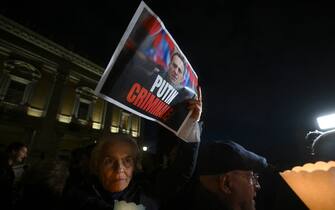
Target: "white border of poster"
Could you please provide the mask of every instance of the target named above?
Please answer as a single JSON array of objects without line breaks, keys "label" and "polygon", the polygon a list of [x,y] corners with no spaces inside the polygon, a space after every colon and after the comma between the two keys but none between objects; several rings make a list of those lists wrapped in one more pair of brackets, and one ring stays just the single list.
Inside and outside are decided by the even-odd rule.
[{"label": "white border of poster", "polygon": [[[95,90],[95,94],[109,102],[116,105],[125,110],[135,114],[146,119],[157,122],[164,127],[174,133],[178,136],[178,135],[189,118],[192,112],[189,112],[185,119],[177,131],[171,128],[162,122],[158,120],[146,115],[141,113],[106,95],[100,92],[101,90],[113,68],[113,67],[119,56],[126,43],[126,42],[130,35],[136,23],[143,11],[145,9],[154,16],[161,25],[161,26],[172,40],[175,47],[181,55],[182,55],[192,71],[195,77],[198,78],[197,74],[193,69],[191,65],[173,38],[165,27],[163,23],[155,13],[142,1],[137,9],[128,26],[111,58],[109,63],[100,80]],[[187,89],[192,92],[196,95],[198,94],[190,88]]]}]

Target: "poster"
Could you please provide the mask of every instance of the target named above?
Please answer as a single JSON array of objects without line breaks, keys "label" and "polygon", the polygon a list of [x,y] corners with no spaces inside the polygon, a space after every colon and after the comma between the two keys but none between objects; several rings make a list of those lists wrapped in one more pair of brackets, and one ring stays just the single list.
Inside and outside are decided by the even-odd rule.
[{"label": "poster", "polygon": [[147,119],[157,122],[174,133],[178,136],[184,124],[191,114],[187,108],[187,101],[196,97],[197,95],[198,78],[191,65],[161,21],[142,0],[115,51],[109,63],[96,88],[95,93],[99,96],[123,109]]}]

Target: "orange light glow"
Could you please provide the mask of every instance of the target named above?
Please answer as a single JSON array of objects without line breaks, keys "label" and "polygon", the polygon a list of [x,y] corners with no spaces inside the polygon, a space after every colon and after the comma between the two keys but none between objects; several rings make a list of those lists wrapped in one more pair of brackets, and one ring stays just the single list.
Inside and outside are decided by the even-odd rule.
[{"label": "orange light glow", "polygon": [[309,209],[314,210],[335,210],[335,161],[325,162],[320,161],[314,164],[310,163],[300,166],[295,167],[291,170],[287,170],[280,173],[282,177],[292,189],[306,205]]}]

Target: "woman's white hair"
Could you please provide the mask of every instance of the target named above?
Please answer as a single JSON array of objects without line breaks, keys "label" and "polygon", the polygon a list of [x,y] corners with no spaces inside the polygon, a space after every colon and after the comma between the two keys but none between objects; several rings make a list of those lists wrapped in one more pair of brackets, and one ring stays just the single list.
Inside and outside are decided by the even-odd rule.
[{"label": "woman's white hair", "polygon": [[134,153],[135,170],[136,169],[141,169],[140,165],[139,156],[140,154],[138,146],[136,140],[135,140],[129,136],[124,134],[115,134],[109,133],[104,135],[100,138],[100,139],[97,144],[92,151],[91,155],[90,164],[90,170],[91,174],[96,175],[98,175],[100,165],[102,160],[101,161],[101,156],[103,149],[106,145],[111,144],[115,142],[121,142],[129,144],[133,149]]}]

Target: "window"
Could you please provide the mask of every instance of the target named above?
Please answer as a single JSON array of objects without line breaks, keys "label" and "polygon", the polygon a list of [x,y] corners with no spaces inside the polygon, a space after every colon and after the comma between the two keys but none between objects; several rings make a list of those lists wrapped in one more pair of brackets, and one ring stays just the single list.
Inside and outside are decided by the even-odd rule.
[{"label": "window", "polygon": [[4,67],[3,71],[0,77],[0,101],[3,101],[5,105],[15,106],[20,105],[29,105],[31,97],[33,93],[36,82],[41,78],[41,73],[35,67],[30,64],[23,61],[17,60],[7,60],[3,62]]},{"label": "window", "polygon": [[121,114],[121,119],[120,126],[122,133],[130,134],[130,114],[124,111]]},{"label": "window", "polygon": [[135,115],[132,115],[131,122],[131,136],[134,137],[139,137],[140,135],[140,117]]},{"label": "window", "polygon": [[21,104],[24,94],[26,87],[26,85],[22,83],[12,80],[11,80],[8,88],[4,98],[4,101],[12,104]]},{"label": "window", "polygon": [[97,96],[94,95],[94,91],[90,88],[86,87],[80,87],[76,89],[76,99],[75,104],[73,110],[73,115],[79,123],[83,125],[87,125],[91,120],[92,122],[92,114],[93,106],[97,100]]},{"label": "window", "polygon": [[77,116],[78,119],[84,120],[88,120],[88,117],[90,104],[84,102],[80,102],[79,105]]},{"label": "window", "polygon": [[114,133],[119,133],[119,132],[130,135],[136,138],[140,136],[140,117],[137,116],[121,109],[117,107],[113,107],[112,119],[111,126],[111,132]]},{"label": "window", "polygon": [[119,127],[121,119],[121,114],[122,110],[115,106],[114,105],[112,109],[111,124],[111,132],[114,133],[119,133]]}]

